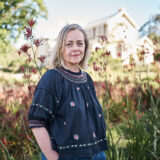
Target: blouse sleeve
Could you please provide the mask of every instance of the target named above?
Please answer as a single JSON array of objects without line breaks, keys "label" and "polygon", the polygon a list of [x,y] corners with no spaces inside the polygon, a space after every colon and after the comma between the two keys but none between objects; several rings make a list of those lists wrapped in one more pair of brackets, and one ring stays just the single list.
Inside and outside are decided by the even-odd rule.
[{"label": "blouse sleeve", "polygon": [[91,88],[92,88],[93,93],[96,95],[96,91],[93,81],[91,77],[87,72],[86,75],[87,73],[87,77],[88,83],[89,83]]},{"label": "blouse sleeve", "polygon": [[52,121],[55,117],[56,111],[59,105],[59,104],[61,97],[61,89],[59,86],[59,82],[57,73],[54,70],[50,70],[46,72],[39,82],[35,91],[31,106],[28,114],[29,124],[29,128],[42,127],[46,127],[47,122]]}]

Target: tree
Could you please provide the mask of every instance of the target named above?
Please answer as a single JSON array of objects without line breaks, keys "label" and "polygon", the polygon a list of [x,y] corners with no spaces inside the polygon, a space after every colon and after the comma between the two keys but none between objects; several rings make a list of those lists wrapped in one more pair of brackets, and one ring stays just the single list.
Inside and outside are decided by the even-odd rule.
[{"label": "tree", "polygon": [[11,46],[11,41],[17,42],[16,41],[21,34],[22,30],[23,30],[25,25],[30,18],[36,19],[40,17],[47,18],[47,10],[45,5],[44,4],[43,0],[1,0],[0,3],[0,53],[5,53]]},{"label": "tree", "polygon": [[154,44],[159,48],[160,48],[159,44],[160,42],[160,13],[159,13],[155,15],[150,18],[149,19],[148,21],[143,24],[139,31],[140,31],[141,35],[146,35],[150,38],[151,38]]},{"label": "tree", "polygon": [[139,31],[144,35],[146,35],[147,33],[147,35],[153,32],[155,32],[158,36],[160,34],[160,30],[159,26],[160,22],[160,14],[156,14],[156,15],[150,17],[152,18],[149,18],[149,20],[143,24]]}]

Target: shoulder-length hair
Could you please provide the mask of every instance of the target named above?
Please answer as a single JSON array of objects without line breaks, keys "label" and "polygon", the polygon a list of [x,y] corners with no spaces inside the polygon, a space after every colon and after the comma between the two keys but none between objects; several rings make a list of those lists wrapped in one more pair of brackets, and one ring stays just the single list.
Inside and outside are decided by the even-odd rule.
[{"label": "shoulder-length hair", "polygon": [[85,47],[85,51],[84,56],[79,65],[81,69],[86,69],[88,68],[89,52],[89,42],[88,37],[86,33],[82,27],[80,25],[76,24],[69,24],[65,26],[64,26],[59,33],[58,37],[57,37],[54,49],[50,56],[49,68],[61,67],[61,66],[65,67],[65,63],[63,57],[64,48],[66,40],[67,33],[73,30],[78,30],[76,29],[80,30],[83,33],[84,37]]}]

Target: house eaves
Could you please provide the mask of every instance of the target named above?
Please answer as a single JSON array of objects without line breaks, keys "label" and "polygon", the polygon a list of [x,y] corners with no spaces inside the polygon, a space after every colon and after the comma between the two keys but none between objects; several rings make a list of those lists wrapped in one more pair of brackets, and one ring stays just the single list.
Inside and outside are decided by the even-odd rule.
[{"label": "house eaves", "polygon": [[156,47],[150,39],[146,36],[143,37],[138,39],[137,43],[143,42],[144,43],[148,43],[150,47],[154,47],[152,48],[156,49]]},{"label": "house eaves", "polygon": [[89,28],[93,27],[94,26],[95,27],[101,24],[107,24],[107,21],[116,15],[118,14],[117,13],[107,16],[104,17],[90,22],[88,24],[87,22],[86,29]]},{"label": "house eaves", "polygon": [[135,22],[124,8],[119,8],[117,12],[109,16],[107,16],[97,20],[91,22],[86,25],[86,29],[90,29],[89,28],[98,26],[102,24],[105,25],[103,24],[107,24],[114,19],[121,17],[127,18],[126,19],[132,26],[138,30],[140,28]]}]

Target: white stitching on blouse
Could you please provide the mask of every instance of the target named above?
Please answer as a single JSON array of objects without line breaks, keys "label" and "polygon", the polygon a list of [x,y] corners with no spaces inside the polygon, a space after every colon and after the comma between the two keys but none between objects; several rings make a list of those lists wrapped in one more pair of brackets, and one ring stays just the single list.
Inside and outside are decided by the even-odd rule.
[{"label": "white stitching on blouse", "polygon": [[43,109],[47,112],[52,116],[53,119],[54,117],[53,112],[49,110],[49,109],[44,106],[39,104],[34,103],[31,105],[36,106],[37,106]]},{"label": "white stitching on blouse", "polygon": [[106,140],[106,138],[102,138],[104,139],[101,139],[92,143],[82,144],[73,145],[63,146],[59,146],[58,148],[62,150],[65,149],[71,148],[84,147],[95,145],[98,143],[100,143]]}]

